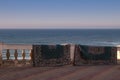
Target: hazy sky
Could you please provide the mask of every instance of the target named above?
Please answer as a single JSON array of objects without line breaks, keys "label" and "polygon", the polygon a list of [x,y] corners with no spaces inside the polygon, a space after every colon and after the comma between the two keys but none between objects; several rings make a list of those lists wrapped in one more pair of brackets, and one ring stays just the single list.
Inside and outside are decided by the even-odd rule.
[{"label": "hazy sky", "polygon": [[0,0],[0,28],[120,28],[120,0]]}]

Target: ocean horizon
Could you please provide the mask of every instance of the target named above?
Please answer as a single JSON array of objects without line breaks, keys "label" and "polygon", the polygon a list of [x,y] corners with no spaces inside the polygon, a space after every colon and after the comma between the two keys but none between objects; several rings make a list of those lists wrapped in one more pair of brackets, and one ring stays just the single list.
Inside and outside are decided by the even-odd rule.
[{"label": "ocean horizon", "polygon": [[[2,42],[8,44],[28,44],[35,45],[37,44],[42,45],[46,45],[55,44],[53,45],[60,44],[65,44],[63,43],[72,44],[88,45],[107,46],[113,46],[120,45],[120,39],[119,35],[120,33],[120,29],[0,29],[0,42]],[[6,50],[3,50],[2,53],[2,58],[5,59],[6,59]],[[11,55],[10,58],[10,59],[14,59],[14,50],[10,50]],[[29,50],[25,50],[26,54],[26,59],[30,59],[29,54]],[[18,59],[22,59],[22,56],[20,54],[21,54],[21,50],[17,50],[19,54],[18,56]]]},{"label": "ocean horizon", "polygon": [[62,44],[66,43],[70,44],[74,44],[91,45],[119,45],[120,43],[120,39],[119,35],[120,33],[120,29],[0,29],[0,42],[3,42],[9,44]]}]

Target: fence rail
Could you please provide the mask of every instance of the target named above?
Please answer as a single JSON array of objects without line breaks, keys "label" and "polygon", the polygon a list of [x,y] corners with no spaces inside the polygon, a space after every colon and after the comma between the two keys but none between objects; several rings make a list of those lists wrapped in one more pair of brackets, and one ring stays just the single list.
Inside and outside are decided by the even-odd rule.
[{"label": "fence rail", "polygon": [[[14,66],[13,65],[17,66],[24,65],[29,65],[27,64],[31,65],[32,59],[32,45],[24,44],[10,44],[0,43],[0,66],[12,66],[10,65]],[[29,54],[28,52],[29,55],[27,55],[26,50],[29,50]],[[18,58],[19,56],[20,54],[22,58],[20,59]],[[21,50],[21,53],[18,52],[18,50]],[[7,51],[3,54],[3,50],[5,51]],[[3,55],[4,55],[5,59],[3,59]],[[12,55],[13,58],[12,59],[10,58]],[[29,57],[29,59],[26,59],[26,57]],[[11,49],[13,52],[10,52]]]},{"label": "fence rail", "polygon": [[[33,53],[32,49],[33,51],[32,46],[31,44],[10,44],[0,43],[0,67],[3,66],[21,66],[28,65],[32,65],[33,59],[32,60],[33,56],[33,54],[32,51]],[[78,58],[75,57],[76,46],[75,48],[75,46],[77,45],[70,44],[70,58],[73,65],[73,61]],[[117,48],[117,52],[116,54],[115,52],[116,56],[115,58],[117,59],[117,64],[120,64],[120,46],[116,46]],[[3,55],[3,51],[5,51],[4,53]],[[25,51],[27,50],[30,52]],[[5,58],[3,58],[4,55]],[[93,50],[95,49],[90,49]],[[25,58],[28,57],[30,58]],[[12,53],[11,51],[12,49]],[[79,57],[78,55],[77,57]]]}]

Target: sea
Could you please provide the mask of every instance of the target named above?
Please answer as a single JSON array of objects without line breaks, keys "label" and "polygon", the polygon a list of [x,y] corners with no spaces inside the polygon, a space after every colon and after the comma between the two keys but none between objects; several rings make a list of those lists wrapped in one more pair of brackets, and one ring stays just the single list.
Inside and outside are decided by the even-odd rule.
[{"label": "sea", "polygon": [[0,29],[0,42],[3,42],[9,44],[62,44],[66,43],[73,44],[92,45],[119,45],[120,43],[120,29]]},{"label": "sea", "polygon": [[[120,29],[0,29],[0,42],[3,42],[7,44],[35,44],[33,45],[37,44],[41,45],[46,44],[74,44],[89,45],[106,46],[113,46],[120,45]],[[3,59],[7,59],[4,57],[6,57],[5,52],[6,54],[6,50],[3,50]],[[21,54],[18,54],[19,58],[22,58]],[[12,55],[11,58],[12,60],[14,57],[14,55]],[[26,50],[27,54],[28,53],[30,52]],[[17,52],[21,53],[21,51],[19,51]],[[25,58],[29,59],[29,57],[27,57]],[[12,50],[11,52],[13,52]]]}]

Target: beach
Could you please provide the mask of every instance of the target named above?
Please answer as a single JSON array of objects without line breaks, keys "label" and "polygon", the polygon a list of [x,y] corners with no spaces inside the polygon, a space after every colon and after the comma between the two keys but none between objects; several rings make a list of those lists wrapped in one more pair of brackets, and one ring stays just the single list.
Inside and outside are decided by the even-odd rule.
[{"label": "beach", "polygon": [[0,80],[120,80],[120,0],[0,0]]},{"label": "beach", "polygon": [[[99,32],[97,32],[94,30],[62,30],[56,30],[58,31],[52,30],[44,30],[46,32],[40,32],[41,30],[24,30],[22,31],[25,32],[25,31],[29,33],[24,34],[26,33],[21,34],[21,32],[22,30],[17,30],[18,32],[15,33],[18,33],[13,35],[12,31],[16,31],[16,30],[7,30],[10,31],[10,35],[11,34],[11,36],[8,36],[8,32],[6,36],[2,36],[0,39],[5,39],[5,42],[7,43],[0,43],[0,53],[1,51],[3,57],[0,57],[0,64],[2,65],[0,68],[0,76],[2,80],[88,80],[86,79],[93,80],[118,80],[120,79],[119,74],[120,74],[119,69],[120,71],[120,65],[114,64],[116,65],[110,64],[112,65],[106,65],[102,64],[98,65],[87,65],[73,66],[73,64],[66,65],[57,67],[50,67],[46,66],[42,67],[33,67],[32,62],[30,59],[32,59],[30,55],[23,56],[24,53],[30,54],[30,53],[32,49],[32,45],[51,45],[64,44],[64,42],[67,46],[67,44],[71,45],[70,50],[70,58],[72,62],[74,59],[75,44],[79,45],[81,44],[86,45],[105,46],[105,45],[109,46],[113,46],[120,47],[119,45],[119,41],[117,44],[118,38],[118,36],[114,36],[113,41],[108,42],[110,41],[107,40],[111,40],[109,35],[101,35],[101,31],[105,33],[106,34],[108,34],[107,30],[96,30]],[[5,56],[6,58],[7,49],[10,54],[11,54],[10,50],[13,50],[12,56],[8,57],[10,58],[10,60],[6,60],[7,58],[2,62],[2,61]],[[109,31],[117,32],[113,34],[115,35],[118,34],[119,30],[108,30],[111,35],[113,33]],[[15,53],[16,49],[17,50],[20,57],[18,56],[16,60]],[[37,34],[36,35],[35,31],[39,32],[41,33]],[[71,32],[75,33],[71,36]],[[6,52],[4,53],[2,53],[4,49]],[[69,32],[64,32],[64,31],[68,31]],[[25,34],[27,37],[24,37]],[[25,51],[25,50],[29,50],[30,51]],[[90,37],[88,36],[93,35]],[[25,60],[21,60],[24,59],[24,56]],[[89,31],[88,32],[88,33],[85,32]],[[28,59],[28,61],[26,60],[26,59]],[[30,34],[33,33],[35,34]],[[48,36],[49,33],[49,38]],[[120,51],[120,48],[118,48],[119,49]],[[30,57],[28,58],[27,58],[26,57]],[[20,49],[20,53],[19,51]],[[17,60],[18,58],[18,62]]]}]

